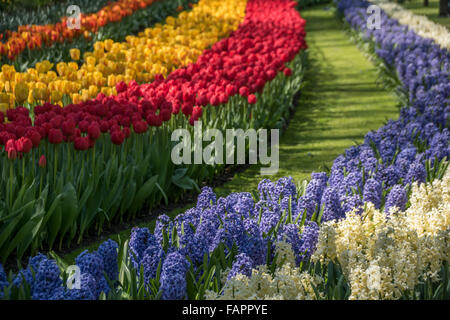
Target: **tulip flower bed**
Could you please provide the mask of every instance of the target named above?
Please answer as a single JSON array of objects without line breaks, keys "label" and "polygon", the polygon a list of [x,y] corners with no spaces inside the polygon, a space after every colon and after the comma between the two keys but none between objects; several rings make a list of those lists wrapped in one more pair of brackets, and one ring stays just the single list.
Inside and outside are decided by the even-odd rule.
[{"label": "tulip flower bed", "polygon": [[[115,42],[111,39],[104,39],[108,34],[101,33],[104,41],[98,41],[93,44],[94,52],[84,52],[84,62],[79,67],[77,63],[57,63],[56,68],[57,74],[52,70],[54,65],[47,60],[36,63],[36,67],[28,69],[27,72],[17,73],[13,66],[4,65],[0,74],[0,79],[4,78],[4,85],[0,84],[7,93],[2,96],[11,108],[15,103],[21,105],[25,102],[33,105],[37,103],[51,102],[63,105],[71,101],[77,103],[95,98],[99,92],[109,95],[116,94],[115,85],[122,81],[128,83],[132,80],[142,83],[152,81],[157,74],[165,76],[176,68],[195,62],[204,49],[225,37],[242,22],[245,12],[246,0],[234,0],[229,2],[213,1],[202,1],[189,12],[182,12],[177,18],[167,17],[165,26],[157,25],[153,28],[148,28],[136,36],[128,35],[125,42]],[[155,3],[155,7],[159,6],[162,12],[167,12],[170,7],[174,12],[177,1],[169,1],[169,5],[163,5],[167,2]],[[81,53],[79,49],[74,48],[69,51],[71,58],[76,61],[80,60]],[[23,93],[15,89],[17,83],[24,92]],[[148,16],[138,17],[149,22]],[[211,17],[223,17],[223,19],[211,19]]]},{"label": "tulip flower bed", "polygon": [[[198,0],[168,0],[166,1],[154,1],[143,9],[139,9],[118,21],[109,23],[98,28],[97,32],[90,32],[88,37],[81,36],[73,38],[69,41],[55,42],[50,45],[32,49],[26,49],[19,54],[12,60],[8,59],[7,55],[0,56],[0,63],[14,65],[16,71],[25,72],[30,68],[35,66],[38,62],[49,60],[56,64],[60,62],[71,62],[70,50],[75,47],[83,53],[94,51],[94,43],[106,40],[121,41],[125,41],[126,37],[130,35],[137,34],[146,28],[150,27],[159,22],[163,22],[166,17],[170,15],[175,15],[190,9]],[[81,55],[81,60],[84,60],[83,55]]]},{"label": "tulip flower bed", "polygon": [[152,207],[163,201],[176,200],[186,190],[197,188],[197,184],[222,170],[224,165],[209,166],[195,165],[176,166],[170,160],[171,149],[170,134],[172,130],[192,124],[196,120],[202,120],[204,128],[261,128],[280,127],[289,113],[292,98],[300,84],[303,73],[303,54],[298,53],[306,47],[304,39],[304,21],[293,7],[294,2],[283,0],[266,1],[252,0],[247,3],[245,20],[233,34],[218,42],[200,56],[196,62],[173,72],[165,79],[161,76],[149,84],[139,85],[133,80],[128,86],[122,82],[116,86],[118,94],[110,97],[100,94],[96,99],[63,107],[47,103],[34,108],[33,115],[24,107],[8,110],[6,115],[8,122],[4,124],[4,115],[0,112],[0,138],[6,149],[1,154],[2,167],[0,221],[0,255],[3,261],[13,252],[20,258],[28,250],[34,252],[44,244],[50,248],[82,238],[87,231],[100,233],[104,225],[135,217],[142,207]]},{"label": "tulip flower bed", "polygon": [[146,7],[152,4],[155,0],[118,0],[108,4],[96,13],[88,14],[81,14],[80,28],[71,28],[68,24],[68,17],[62,17],[60,22],[55,24],[43,25],[25,25],[19,26],[17,31],[7,31],[3,33],[4,43],[0,43],[0,55],[7,56],[9,60],[14,60],[17,55],[27,49],[39,48],[43,46],[49,46],[54,43],[60,42],[69,41],[78,36],[82,35],[86,38],[90,37],[92,33],[97,32],[99,28],[104,26],[109,23],[119,21],[125,17],[130,15],[135,11]]},{"label": "tulip flower bed", "polygon": [[105,6],[109,2],[106,0],[102,0],[94,2],[87,0],[67,0],[65,1],[58,1],[51,4],[44,5],[31,8],[24,7],[18,4],[11,4],[2,9],[0,16],[0,31],[4,39],[6,31],[16,31],[22,26],[31,24],[32,25],[41,25],[54,24],[60,21],[62,17],[66,16],[67,8],[71,5],[78,5],[84,14],[93,13],[98,11]]}]

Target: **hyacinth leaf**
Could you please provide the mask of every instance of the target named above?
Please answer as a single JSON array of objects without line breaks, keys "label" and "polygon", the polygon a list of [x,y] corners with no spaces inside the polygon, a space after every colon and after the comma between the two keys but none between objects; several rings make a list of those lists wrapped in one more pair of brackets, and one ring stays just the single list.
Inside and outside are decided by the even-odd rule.
[{"label": "hyacinth leaf", "polygon": [[287,218],[286,223],[291,224],[292,224],[293,220],[292,222],[292,197],[289,197],[288,207],[287,211],[288,209],[288,214]]},{"label": "hyacinth leaf", "polygon": [[317,223],[317,216],[318,208],[316,204],[316,208],[311,218],[311,221],[316,221]]},{"label": "hyacinth leaf", "polygon": [[300,217],[301,217],[301,221],[299,225],[299,228],[303,227],[306,221],[307,213],[307,209],[305,208],[302,214],[298,213],[298,215],[295,221],[295,224],[297,224]]},{"label": "hyacinth leaf", "polygon": [[190,264],[190,271],[189,269],[186,275],[186,282],[187,296],[189,300],[194,300],[198,291],[196,282],[195,277],[195,273],[193,267],[192,261],[188,256],[187,258]]},{"label": "hyacinth leaf", "polygon": [[172,242],[171,240],[172,246],[173,247],[180,248],[180,241],[178,235],[176,226],[174,225],[171,232]]},{"label": "hyacinth leaf", "polygon": [[125,280],[125,267],[127,263],[128,257],[128,248],[129,240],[125,240],[125,241],[122,246],[120,246],[118,259],[119,263],[119,275],[118,277],[119,283],[124,284]]},{"label": "hyacinth leaf", "polygon": [[53,251],[50,251],[48,254],[50,257],[56,261],[56,263],[60,269],[61,270],[65,273],[68,268],[70,264],[66,261],[60,256]]},{"label": "hyacinth leaf", "polygon": [[[317,218],[317,221],[316,221],[319,226],[320,226],[324,210],[324,207],[321,207],[320,212]],[[312,221],[314,221],[313,219]]]},{"label": "hyacinth leaf", "polygon": [[330,288],[335,286],[336,282],[336,276],[334,273],[333,263],[331,260],[328,264],[327,269],[327,286],[331,287]]},{"label": "hyacinth leaf", "polygon": [[212,286],[212,280],[215,273],[215,268],[217,268],[213,265],[212,265],[207,273],[203,273],[206,274],[208,274],[207,275],[204,281],[199,287],[199,288],[198,292],[196,296],[196,300],[203,300],[206,289],[210,289]]}]

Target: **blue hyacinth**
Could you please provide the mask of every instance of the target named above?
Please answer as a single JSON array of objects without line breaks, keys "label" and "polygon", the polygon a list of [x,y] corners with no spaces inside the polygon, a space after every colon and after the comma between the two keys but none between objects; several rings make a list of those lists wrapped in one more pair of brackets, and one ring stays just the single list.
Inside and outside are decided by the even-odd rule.
[{"label": "blue hyacinth", "polygon": [[100,245],[97,251],[102,258],[103,259],[104,269],[106,273],[109,280],[117,280],[119,271],[118,268],[118,245],[114,240],[109,239]]},{"label": "blue hyacinth", "polygon": [[35,276],[34,287],[32,293],[32,299],[37,300],[49,300],[53,295],[56,289],[60,288],[62,285],[62,280],[60,276],[60,270],[55,261],[48,259],[43,259],[40,263]]},{"label": "blue hyacinth", "polygon": [[239,274],[242,274],[246,276],[250,277],[252,273],[252,269],[253,263],[252,259],[244,253],[241,253],[235,257],[235,259],[233,263],[232,268],[228,274],[227,279],[234,277]]},{"label": "blue hyacinth", "polygon": [[175,251],[167,255],[164,261],[162,268],[160,280],[160,289],[162,292],[162,300],[175,300],[184,299],[186,296],[186,273],[190,266],[188,260],[180,253]]},{"label": "blue hyacinth", "polygon": [[374,204],[375,208],[380,208],[381,204],[382,191],[382,187],[381,183],[377,180],[373,178],[369,178],[371,179],[368,179],[364,187],[363,196],[363,200],[366,202],[370,202]]},{"label": "blue hyacinth", "polygon": [[405,188],[401,185],[395,185],[391,190],[387,196],[384,208],[384,212],[388,213],[392,207],[396,207],[403,211],[407,202],[407,194]]}]

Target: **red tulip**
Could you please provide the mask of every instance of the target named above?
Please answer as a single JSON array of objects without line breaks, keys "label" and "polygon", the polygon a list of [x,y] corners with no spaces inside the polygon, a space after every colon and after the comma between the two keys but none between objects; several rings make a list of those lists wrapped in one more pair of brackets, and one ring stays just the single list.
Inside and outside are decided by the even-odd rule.
[{"label": "red tulip", "polygon": [[90,144],[89,139],[89,137],[76,137],[74,140],[74,147],[76,150],[80,150],[80,151],[89,149]]},{"label": "red tulip", "polygon": [[254,94],[250,94],[248,97],[248,99],[247,99],[249,104],[255,104],[257,101],[257,99],[255,95]]},{"label": "red tulip", "polygon": [[41,168],[45,168],[47,163],[45,155],[41,155],[40,159],[39,160],[39,167]]},{"label": "red tulip", "polygon": [[32,141],[28,138],[26,137],[21,137],[16,141],[16,145],[17,151],[21,152],[22,153],[28,153],[32,149],[33,145]]},{"label": "red tulip", "polygon": [[5,146],[5,151],[6,151],[8,155],[8,159],[13,160],[15,160],[17,157],[17,150],[15,140],[11,139],[9,140],[8,140]]},{"label": "red tulip", "polygon": [[75,122],[71,119],[68,120],[63,122],[61,128],[64,135],[69,136],[73,135],[75,130],[76,125]]},{"label": "red tulip", "polygon": [[125,136],[123,132],[119,130],[118,130],[111,132],[111,142],[116,145],[118,145],[122,144],[125,138]]},{"label": "red tulip", "polygon": [[244,97],[247,97],[249,95],[249,91],[248,87],[244,87],[246,86],[242,87],[239,90],[239,94]]},{"label": "red tulip", "polygon": [[182,107],[181,109],[183,114],[187,116],[191,115],[193,110],[193,106],[191,104],[187,103],[183,103]]},{"label": "red tulip", "polygon": [[99,138],[101,133],[100,128],[98,124],[99,123],[94,122],[89,126],[87,131],[88,135],[91,140],[95,140]]},{"label": "red tulip", "polygon": [[139,134],[144,133],[147,131],[148,127],[147,123],[141,120],[134,123],[133,124],[133,128],[135,132]]},{"label": "red tulip", "polygon": [[125,127],[122,129],[123,135],[124,133],[125,138],[127,138],[131,135],[131,131],[129,127]]},{"label": "red tulip", "polygon": [[202,113],[203,111],[201,107],[196,106],[193,108],[192,117],[196,120],[197,120],[202,117]]},{"label": "red tulip", "polygon": [[63,135],[61,130],[59,129],[51,128],[48,132],[48,141],[53,144],[58,144],[62,142],[63,140]]},{"label": "red tulip", "polygon": [[27,136],[31,141],[33,145],[34,148],[38,147],[41,140],[41,136],[38,130],[34,129],[30,129],[26,134],[26,138]]},{"label": "red tulip", "polygon": [[283,71],[284,75],[287,77],[291,76],[292,74],[292,69],[289,68],[285,68]]},{"label": "red tulip", "polygon": [[127,84],[126,86],[125,82],[122,81],[116,84],[116,90],[118,94],[127,90]]}]

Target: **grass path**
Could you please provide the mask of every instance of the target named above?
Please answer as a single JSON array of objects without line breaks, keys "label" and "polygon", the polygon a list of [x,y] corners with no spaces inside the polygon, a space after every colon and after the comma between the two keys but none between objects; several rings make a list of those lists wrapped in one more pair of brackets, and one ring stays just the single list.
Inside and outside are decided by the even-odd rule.
[{"label": "grass path", "polygon": [[[307,21],[307,40],[309,47],[309,66],[305,78],[307,82],[296,104],[296,111],[280,141],[280,170],[276,176],[264,176],[273,179],[289,175],[299,182],[304,179],[309,179],[312,171],[320,171],[331,166],[333,160],[347,148],[355,143],[361,143],[366,132],[380,127],[387,118],[397,118],[396,100],[387,92],[376,86],[376,69],[357,48],[343,31],[341,25],[330,10],[324,10],[325,5],[304,9],[301,14]],[[249,191],[257,188],[258,183],[261,179],[259,167],[254,166],[235,176],[233,180],[216,189],[217,194],[222,196],[234,191]],[[69,261],[75,258],[83,249],[79,249],[64,257]],[[169,216],[174,216],[186,210],[190,206],[170,212]],[[119,233],[122,239],[129,238],[130,229]],[[153,228],[155,222],[153,221],[139,226]],[[101,241],[88,248],[95,249]]]},{"label": "grass path", "polygon": [[[326,167],[330,168],[333,160],[347,148],[355,143],[361,143],[366,132],[380,127],[387,118],[396,118],[398,114],[395,98],[376,85],[377,74],[375,68],[349,39],[331,10],[324,10],[328,5],[323,5],[304,9],[301,13],[306,20],[307,41],[309,48],[309,66],[305,77],[306,83],[299,97],[295,113],[286,131],[280,139],[280,170],[276,176],[266,176],[272,180],[285,176],[291,176],[298,182],[304,179],[309,179],[312,171],[324,171]],[[257,167],[253,167],[235,176],[234,180],[215,190],[218,194],[225,195],[233,191],[254,189],[262,178]]]}]

